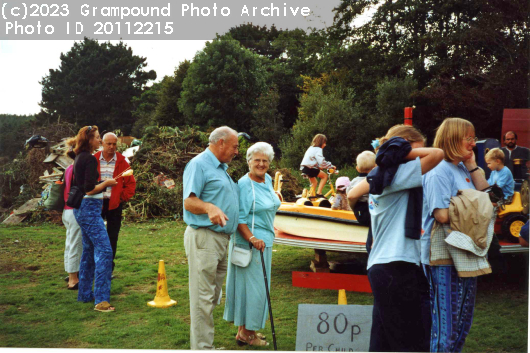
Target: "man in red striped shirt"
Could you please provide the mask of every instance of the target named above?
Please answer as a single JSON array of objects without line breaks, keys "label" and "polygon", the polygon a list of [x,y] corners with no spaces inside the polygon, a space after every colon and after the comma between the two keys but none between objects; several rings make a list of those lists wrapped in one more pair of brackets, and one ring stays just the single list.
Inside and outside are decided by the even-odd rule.
[{"label": "man in red striped shirt", "polygon": [[[121,177],[116,180],[118,184],[112,187],[107,188],[103,193],[104,199],[102,214],[103,219],[107,220],[107,230],[113,253],[113,260],[112,269],[114,270],[115,264],[114,259],[116,255],[118,237],[121,226],[122,218],[122,205],[135,195],[136,182],[134,176],[127,177]],[[100,176],[100,180],[112,179],[124,171],[130,166],[127,158],[117,151],[117,136],[113,133],[108,132],[104,135],[102,140],[103,150],[96,153],[95,156],[98,161],[98,171]]]}]

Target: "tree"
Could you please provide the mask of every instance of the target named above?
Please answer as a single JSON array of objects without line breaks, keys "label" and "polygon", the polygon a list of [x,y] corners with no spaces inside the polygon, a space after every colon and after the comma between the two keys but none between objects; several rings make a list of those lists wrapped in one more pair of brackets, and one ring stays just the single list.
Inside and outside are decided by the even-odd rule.
[{"label": "tree", "polygon": [[[383,69],[383,77],[398,77],[402,79],[410,75],[417,82],[419,93],[415,94],[415,122],[422,130],[431,132],[446,116],[460,116],[473,122],[479,136],[491,137],[500,135],[503,108],[526,108],[528,104],[529,57],[528,2],[524,0],[475,1],[459,0],[448,1],[434,0],[344,0],[336,9],[335,23],[330,32],[331,38],[342,40],[344,48],[365,47],[376,53],[380,60],[375,64],[366,61],[358,67],[363,70],[373,66]],[[376,5],[377,9],[371,21],[359,27],[352,26],[352,20],[370,6]]]},{"label": "tree", "polygon": [[320,62],[325,50],[327,44],[325,35],[321,32],[317,31],[311,31],[308,33],[301,29],[297,28],[293,30],[287,30],[280,32],[277,38],[273,41],[272,46],[282,54],[274,60],[270,68],[271,76],[271,85],[277,86],[280,97],[278,111],[283,116],[284,127],[291,128],[298,117],[299,97],[302,92],[300,88],[303,83],[302,76],[311,76],[315,77],[325,72],[320,65]]},{"label": "tree", "polygon": [[180,111],[178,105],[178,101],[180,98],[182,90],[182,85],[191,64],[187,59],[179,64],[178,68],[175,69],[174,76],[169,76],[165,77],[161,84],[159,99],[159,102],[156,108],[155,121],[161,126],[180,126],[185,124],[184,116]]},{"label": "tree", "polygon": [[276,59],[280,57],[282,53],[282,49],[273,46],[273,42],[283,31],[276,28],[274,24],[268,29],[266,25],[264,26],[253,25],[252,23],[247,23],[229,29],[228,33],[232,38],[237,40],[246,48],[256,53],[264,56],[270,59]]},{"label": "tree", "polygon": [[155,118],[155,111],[159,101],[161,88],[164,82],[168,77],[167,75],[161,82],[155,83],[150,87],[146,88],[140,97],[133,97],[132,101],[134,108],[132,115],[135,121],[131,131],[132,136],[142,137],[144,133],[144,129],[148,126],[156,125]]},{"label": "tree", "polygon": [[323,75],[323,77],[314,79],[309,77],[304,77],[303,95],[300,100],[299,117],[291,130],[291,134],[283,137],[280,146],[282,153],[282,163],[284,167],[298,168],[306,150],[310,145],[315,134],[322,133],[327,137],[327,146],[325,150],[326,159],[338,166],[354,163],[356,155],[362,151],[370,148],[370,141],[376,136],[380,136],[385,128],[381,128],[379,115],[370,115],[354,104],[356,100],[353,90],[341,83],[341,74]]},{"label": "tree", "polygon": [[266,141],[276,147],[285,131],[282,116],[278,111],[278,107],[280,99],[280,96],[276,87],[272,87],[270,90],[264,93],[259,97],[257,107],[252,111],[253,116],[252,125],[250,132],[252,135],[261,141]]},{"label": "tree", "polygon": [[266,90],[267,73],[264,63],[266,59],[241,46],[239,42],[228,36],[206,43],[205,49],[196,55],[183,82],[183,89],[178,104],[185,117],[186,124],[207,127],[214,127],[222,125],[227,125],[240,130],[247,130],[251,127],[252,111],[256,106],[258,97]]},{"label": "tree", "polygon": [[397,78],[387,79],[377,84],[376,91],[377,89],[376,105],[379,117],[384,120],[391,126],[402,123],[404,118],[404,107],[412,106],[412,97],[417,88],[417,84],[411,77],[407,77],[402,80]]},{"label": "tree", "polygon": [[146,66],[146,59],[132,54],[132,49],[121,42],[116,45],[109,43],[100,43],[96,40],[86,38],[81,42],[76,42],[69,52],[60,56],[61,62],[59,69],[50,69],[49,74],[42,79],[42,100],[40,104],[43,114],[53,119],[71,122],[78,126],[89,125],[97,125],[103,130],[120,129],[128,135],[134,122],[131,112],[133,108],[132,98],[140,96],[143,88],[148,81],[156,79],[156,73],[152,70],[147,72],[142,69]]}]

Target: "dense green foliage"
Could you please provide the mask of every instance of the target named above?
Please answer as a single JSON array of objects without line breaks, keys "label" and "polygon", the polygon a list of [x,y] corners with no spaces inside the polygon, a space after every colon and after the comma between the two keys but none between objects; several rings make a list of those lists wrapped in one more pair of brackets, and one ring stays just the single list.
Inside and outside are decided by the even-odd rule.
[{"label": "dense green foliage", "polygon": [[[268,30],[267,26],[259,26],[247,23],[229,29],[228,34],[234,39],[238,40],[242,46],[258,54],[266,57],[270,59],[278,59],[283,52],[282,48],[275,47],[273,43],[284,30],[278,30],[273,24]],[[221,39],[221,36],[217,37]]]},{"label": "dense green foliage", "polygon": [[272,87],[270,90],[262,94],[258,99],[256,108],[252,111],[253,119],[251,125],[250,133],[257,139],[261,141],[266,141],[275,146],[279,143],[281,137],[285,131],[283,124],[283,115],[278,110],[280,96],[276,87]]},{"label": "dense green foliage", "polygon": [[172,79],[166,76],[160,83],[155,83],[150,87],[145,89],[139,97],[133,97],[132,101],[135,109],[132,111],[132,115],[135,120],[133,127],[130,134],[133,136],[143,136],[145,128],[154,124],[155,118],[155,110],[158,104],[162,87],[166,81]]},{"label": "dense green foliage", "polygon": [[121,42],[116,45],[109,43],[100,43],[96,40],[86,38],[81,42],[76,42],[68,53],[61,55],[61,63],[59,69],[50,69],[48,74],[42,80],[42,119],[59,119],[70,122],[78,126],[91,125],[98,125],[101,130],[111,130],[119,128],[123,133],[128,134],[131,130],[134,122],[131,112],[133,108],[132,98],[140,96],[143,88],[148,81],[156,79],[156,74],[153,70],[146,72],[142,69],[146,66],[146,59],[132,54],[132,49]]},{"label": "dense green foliage", "polygon": [[[331,36],[344,42],[353,42],[345,52],[354,52],[361,49],[373,52],[377,60],[368,62],[354,62],[355,69],[364,70],[369,65],[374,66],[390,77],[411,76],[418,84],[418,91],[415,95],[415,124],[431,135],[444,117],[459,116],[474,122],[479,136],[499,138],[503,108],[528,108],[529,50],[528,14],[529,4],[524,0],[477,1],[456,0],[451,2],[434,0],[390,1],[364,0],[343,0],[336,10],[335,23],[330,30]],[[355,28],[350,25],[353,19],[369,7],[378,5],[372,20],[361,26]]]},{"label": "dense green foliage", "polygon": [[191,64],[187,59],[186,61],[180,63],[178,67],[175,69],[174,76],[165,77],[161,84],[160,97],[160,101],[156,108],[155,121],[161,126],[180,126],[184,124],[184,116],[180,111],[178,105],[178,101],[180,98],[183,87],[182,85]]},{"label": "dense green foliage", "polygon": [[179,102],[179,107],[185,117],[185,122],[190,125],[194,124],[204,127],[216,127],[222,125],[227,125],[242,131],[251,127],[252,111],[256,106],[256,99],[265,91],[267,73],[263,64],[265,59],[240,45],[238,41],[228,38],[218,39],[211,42],[207,42],[204,50],[196,55],[182,84],[183,88]]}]

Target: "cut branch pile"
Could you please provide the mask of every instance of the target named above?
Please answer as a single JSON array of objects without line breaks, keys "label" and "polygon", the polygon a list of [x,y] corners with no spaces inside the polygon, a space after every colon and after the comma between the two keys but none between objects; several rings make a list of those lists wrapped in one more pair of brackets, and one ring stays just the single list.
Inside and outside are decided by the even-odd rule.
[{"label": "cut branch pile", "polygon": [[[191,159],[203,151],[208,146],[208,134],[189,127],[181,130],[168,127],[149,127],[142,140],[142,146],[134,156],[131,163],[137,183],[136,194],[125,207],[125,216],[131,220],[140,220],[157,217],[181,219],[183,207],[182,192],[182,178],[185,166]],[[162,173],[175,182],[175,187],[171,189],[161,187],[153,180]]]}]

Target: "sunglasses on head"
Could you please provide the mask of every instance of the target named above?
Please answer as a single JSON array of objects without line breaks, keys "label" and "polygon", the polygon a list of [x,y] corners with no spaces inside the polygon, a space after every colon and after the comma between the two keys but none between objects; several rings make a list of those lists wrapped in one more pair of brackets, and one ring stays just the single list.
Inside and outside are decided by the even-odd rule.
[{"label": "sunglasses on head", "polygon": [[92,129],[92,126],[88,126],[86,132],[87,137]]}]

